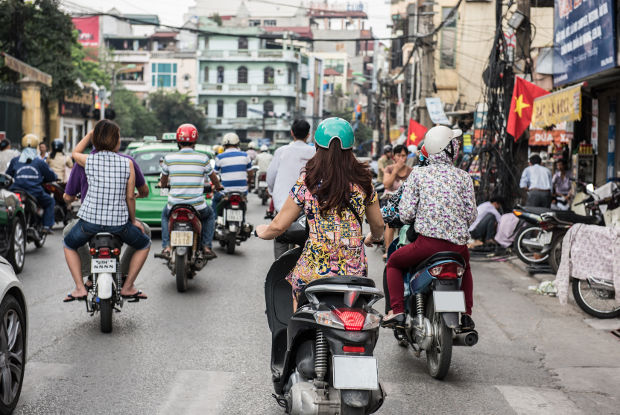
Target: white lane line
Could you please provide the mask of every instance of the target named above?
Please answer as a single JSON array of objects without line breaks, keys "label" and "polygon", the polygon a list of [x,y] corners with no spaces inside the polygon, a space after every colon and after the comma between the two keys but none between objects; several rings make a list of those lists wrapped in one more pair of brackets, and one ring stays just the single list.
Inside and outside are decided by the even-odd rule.
[{"label": "white lane line", "polygon": [[215,415],[220,413],[225,397],[227,391],[231,388],[234,378],[234,374],[230,372],[204,371],[197,370],[184,370],[178,372],[172,388],[166,400],[160,408],[159,413],[163,415],[173,414],[178,415]]},{"label": "white lane line", "polygon": [[566,395],[560,390],[554,389],[531,387],[524,387],[504,385],[496,385],[495,387],[500,391],[506,400],[515,412],[520,415],[551,415],[555,414],[570,415],[576,415],[582,413]]}]

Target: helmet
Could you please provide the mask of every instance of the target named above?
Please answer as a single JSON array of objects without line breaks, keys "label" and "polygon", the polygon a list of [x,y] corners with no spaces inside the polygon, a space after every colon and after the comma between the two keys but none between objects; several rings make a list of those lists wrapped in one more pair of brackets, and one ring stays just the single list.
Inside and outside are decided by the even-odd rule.
[{"label": "helmet", "polygon": [[350,123],[341,118],[333,117],[322,121],[317,128],[314,136],[316,145],[323,148],[329,148],[332,140],[337,138],[340,142],[341,149],[345,150],[352,149],[354,142],[354,133]]},{"label": "helmet", "polygon": [[434,126],[425,133],[424,144],[421,150],[422,154],[426,157],[430,155],[437,154],[444,150],[449,145],[453,139],[462,135],[462,131],[459,129],[454,129],[444,126]]},{"label": "helmet", "polygon": [[34,134],[30,133],[31,134],[26,134],[22,139],[22,147],[27,148],[25,147],[35,148],[39,145],[40,141],[38,136]]},{"label": "helmet", "polygon": [[4,139],[0,140],[0,151],[4,150],[9,147],[11,143],[10,142],[7,138],[2,138]]},{"label": "helmet", "polygon": [[269,147],[267,145],[263,145],[260,147],[260,151],[263,152],[269,151]]},{"label": "helmet", "polygon": [[60,139],[56,139],[52,141],[52,146],[51,144],[52,150],[53,151],[58,152],[62,152],[64,148],[64,142]]},{"label": "helmet", "polygon": [[179,143],[195,143],[198,138],[198,132],[195,126],[187,123],[188,124],[183,124],[178,127],[176,134],[176,141]]},{"label": "helmet", "polygon": [[222,141],[222,145],[226,146],[229,145],[236,146],[239,144],[240,140],[237,134],[235,133],[230,132],[230,133],[225,134]]},{"label": "helmet", "polygon": [[384,146],[383,150],[383,154],[386,154],[393,151],[392,145],[388,144]]},{"label": "helmet", "polygon": [[248,145],[248,149],[256,149],[257,146],[255,142],[251,141],[250,141]]}]

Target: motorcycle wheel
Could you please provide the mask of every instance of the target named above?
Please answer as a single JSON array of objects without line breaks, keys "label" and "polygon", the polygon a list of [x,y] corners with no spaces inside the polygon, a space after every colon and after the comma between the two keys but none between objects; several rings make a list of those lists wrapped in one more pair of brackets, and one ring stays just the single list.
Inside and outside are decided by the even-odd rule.
[{"label": "motorcycle wheel", "polygon": [[228,240],[227,242],[226,249],[226,253],[230,255],[232,255],[235,253],[236,243],[236,237],[233,236],[233,237]]},{"label": "motorcycle wheel", "polygon": [[39,234],[40,236],[39,238],[34,240],[34,245],[35,243],[36,248],[40,248],[44,246],[47,236],[47,234],[41,232],[41,230],[39,230]]},{"label": "motorcycle wheel", "polygon": [[113,308],[111,299],[106,299],[104,300],[100,300],[100,328],[102,333],[108,333],[112,332],[112,316]]},{"label": "motorcycle wheel", "polygon": [[187,289],[187,255],[182,255],[176,254],[175,271],[176,282],[177,292],[185,292]]},{"label": "motorcycle wheel", "polygon": [[27,360],[25,347],[27,340],[26,322],[23,309],[17,299],[8,293],[0,306],[0,321],[2,325],[2,330],[0,330],[0,344],[2,344],[2,354],[6,363],[6,367],[0,373],[0,381],[4,387],[2,389],[0,393],[0,414],[12,414],[19,400],[22,389],[25,367]]},{"label": "motorcycle wheel", "polygon": [[593,287],[591,282],[587,280],[581,280],[572,278],[572,290],[574,298],[579,307],[585,312],[590,315],[602,319],[608,319],[620,317],[620,307],[615,304],[615,292],[612,287],[609,290]]},{"label": "motorcycle wheel", "polygon": [[541,257],[536,259],[534,255],[538,252],[532,252],[526,248],[523,244],[523,240],[530,238],[534,238],[538,236],[543,230],[539,227],[526,227],[519,232],[516,237],[514,243],[516,253],[520,260],[521,260],[526,264],[531,265],[538,264],[546,262],[549,258],[549,253],[539,256]]},{"label": "motorcycle wheel", "polygon": [[19,274],[23,269],[25,261],[26,241],[26,235],[24,231],[24,226],[21,220],[17,217],[14,222],[12,234],[12,239],[9,243],[10,247],[7,255],[7,259],[12,266],[16,274]]},{"label": "motorcycle wheel", "polygon": [[549,263],[552,268],[554,273],[557,273],[561,260],[563,235],[562,235],[554,241],[551,248],[549,256]]},{"label": "motorcycle wheel", "polygon": [[426,308],[426,317],[430,320],[433,327],[433,343],[430,350],[425,350],[427,361],[427,365],[430,374],[434,379],[443,380],[448,373],[451,361],[453,341],[452,336],[452,330],[447,327],[440,313],[435,312],[432,296],[430,296]]}]

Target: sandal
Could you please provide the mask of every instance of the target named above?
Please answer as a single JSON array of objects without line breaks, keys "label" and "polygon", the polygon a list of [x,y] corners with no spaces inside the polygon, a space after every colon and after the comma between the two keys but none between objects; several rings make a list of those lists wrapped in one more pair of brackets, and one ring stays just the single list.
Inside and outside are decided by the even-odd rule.
[{"label": "sandal", "polygon": [[70,293],[68,293],[66,297],[62,300],[66,303],[76,301],[82,301],[86,300],[87,296],[88,295],[80,296],[74,296]]}]

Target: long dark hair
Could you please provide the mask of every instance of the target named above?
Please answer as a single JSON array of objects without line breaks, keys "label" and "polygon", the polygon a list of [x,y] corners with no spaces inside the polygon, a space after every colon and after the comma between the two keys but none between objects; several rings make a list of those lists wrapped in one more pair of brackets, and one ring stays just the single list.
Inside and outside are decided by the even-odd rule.
[{"label": "long dark hair", "polygon": [[356,184],[360,186],[368,199],[373,192],[371,172],[367,165],[359,162],[354,156],[352,150],[341,150],[339,140],[332,140],[329,149],[318,147],[315,156],[307,162],[305,170],[305,183],[307,188],[317,199],[319,203],[321,214],[325,213],[333,209],[340,213],[347,208],[347,202],[351,196],[351,185]]}]

